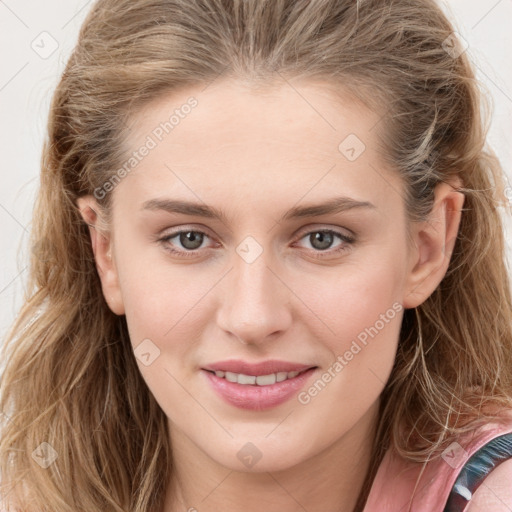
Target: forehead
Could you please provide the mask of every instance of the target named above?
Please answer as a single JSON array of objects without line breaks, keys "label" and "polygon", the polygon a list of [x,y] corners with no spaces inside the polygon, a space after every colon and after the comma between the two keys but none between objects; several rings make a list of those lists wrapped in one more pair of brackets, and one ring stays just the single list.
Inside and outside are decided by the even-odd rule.
[{"label": "forehead", "polygon": [[[128,140],[130,148],[151,133],[155,139],[165,138],[169,144],[179,145],[187,142],[193,145],[201,141],[221,143],[223,147],[230,143],[244,142],[248,150],[263,140],[272,145],[288,143],[300,147],[307,141],[309,154],[312,150],[320,153],[338,148],[339,142],[348,134],[355,134],[368,145],[372,145],[375,134],[370,133],[383,114],[370,109],[347,91],[322,82],[303,82],[277,81],[263,88],[241,81],[221,80],[206,86],[196,86],[162,94],[132,116]],[[192,97],[196,106],[188,107]]]},{"label": "forehead", "polygon": [[185,175],[192,190],[203,193],[214,190],[217,196],[230,193],[238,187],[253,195],[259,192],[277,194],[284,189],[298,200],[309,190],[313,193],[337,188],[358,198],[365,191],[372,192],[374,200],[389,193],[390,170],[385,168],[381,145],[376,128],[382,113],[373,111],[347,93],[339,92],[321,82],[280,82],[264,88],[257,88],[248,83],[218,80],[207,86],[195,86],[163,94],[131,117],[129,134],[124,141],[127,155],[145,146],[151,146],[132,168],[126,181],[139,189],[153,195],[163,189],[173,192],[184,187],[177,177]]}]

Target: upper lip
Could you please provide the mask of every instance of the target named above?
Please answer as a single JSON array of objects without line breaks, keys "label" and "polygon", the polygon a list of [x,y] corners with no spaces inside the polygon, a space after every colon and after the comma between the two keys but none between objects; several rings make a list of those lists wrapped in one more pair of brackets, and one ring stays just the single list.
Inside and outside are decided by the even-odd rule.
[{"label": "upper lip", "polygon": [[303,371],[315,367],[315,365],[297,363],[277,360],[268,360],[257,363],[251,363],[241,360],[228,360],[213,363],[203,367],[203,369],[211,371],[222,371],[255,376],[266,375],[281,372]]}]

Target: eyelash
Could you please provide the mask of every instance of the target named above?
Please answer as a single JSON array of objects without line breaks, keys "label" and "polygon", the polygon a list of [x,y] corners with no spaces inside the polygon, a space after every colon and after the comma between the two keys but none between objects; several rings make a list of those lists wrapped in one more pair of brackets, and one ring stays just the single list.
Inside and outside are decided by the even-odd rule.
[{"label": "eyelash", "polygon": [[[320,229],[307,232],[297,240],[300,240],[315,233],[325,233],[334,235],[340,238],[344,243],[334,250],[327,249],[323,251],[312,249],[313,253],[311,254],[314,258],[321,259],[347,251],[355,241],[355,237],[349,236],[335,230],[329,229]],[[197,253],[202,249],[190,250],[177,250],[167,245],[170,240],[184,233],[198,233],[210,238],[208,234],[199,230],[185,229],[167,235],[157,240],[164,245],[164,249],[177,256],[183,258],[191,258],[197,256]]]}]

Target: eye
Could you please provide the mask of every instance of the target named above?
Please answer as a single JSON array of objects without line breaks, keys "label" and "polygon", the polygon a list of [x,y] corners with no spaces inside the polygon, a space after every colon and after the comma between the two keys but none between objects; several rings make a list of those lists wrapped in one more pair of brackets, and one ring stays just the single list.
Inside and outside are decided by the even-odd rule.
[{"label": "eye", "polygon": [[[159,241],[163,243],[166,250],[181,257],[192,257],[197,255],[196,251],[200,249],[202,244],[206,238],[210,238],[207,234],[201,231],[195,230],[182,230],[162,237]],[[176,249],[172,247],[178,244],[181,244],[182,249]],[[171,243],[174,238],[176,241]]]},{"label": "eye", "polygon": [[[348,250],[351,245],[355,242],[355,238],[344,233],[329,229],[323,229],[308,232],[302,236],[299,240],[307,239],[312,247],[311,251],[313,257],[320,258],[326,257],[341,253]],[[198,230],[188,230],[184,229],[167,235],[157,240],[164,245],[164,249],[175,255],[184,258],[197,256],[199,251],[202,247],[204,240],[210,238],[205,232]],[[333,249],[330,248],[337,237],[341,242]],[[182,246],[177,248],[175,246]]]},{"label": "eye", "polygon": [[[310,231],[300,238],[300,240],[306,239],[309,242],[313,249],[313,256],[321,258],[329,255],[338,254],[347,250],[355,242],[355,238],[338,231],[329,229],[324,229],[320,230]],[[330,249],[332,246],[336,238],[342,241],[334,249]]]}]

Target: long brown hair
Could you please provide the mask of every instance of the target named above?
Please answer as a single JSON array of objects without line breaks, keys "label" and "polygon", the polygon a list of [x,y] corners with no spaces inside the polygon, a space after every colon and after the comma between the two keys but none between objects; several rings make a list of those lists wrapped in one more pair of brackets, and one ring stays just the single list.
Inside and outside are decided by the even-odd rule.
[{"label": "long brown hair", "polygon": [[[129,340],[125,318],[112,313],[104,300],[91,248],[89,234],[76,205],[76,198],[92,193],[110,179],[125,157],[123,145],[129,115],[151,100],[176,89],[230,77],[266,83],[276,77],[322,79],[341,92],[348,91],[382,116],[378,128],[389,161],[406,184],[405,204],[411,221],[424,219],[432,206],[434,186],[457,175],[462,181],[465,200],[459,232],[446,276],[431,296],[415,310],[405,311],[394,369],[384,391],[371,468],[357,506],[361,508],[384,450],[391,447],[410,460],[425,461],[438,455],[453,439],[491,417],[494,409],[510,405],[512,393],[511,301],[499,207],[507,206],[501,165],[486,144],[487,119],[481,116],[482,95],[466,53],[453,52],[453,28],[434,0],[100,0],[94,5],[80,31],[79,39],[53,96],[42,159],[40,188],[33,214],[30,278],[25,302],[1,350],[6,366],[1,383],[0,407],[3,413],[0,447],[1,491],[22,507],[59,512],[103,510],[119,512],[160,510],[173,465],[166,419],[139,372]],[[112,194],[108,193],[98,201],[108,212]],[[38,463],[56,458],[46,469]]]}]

